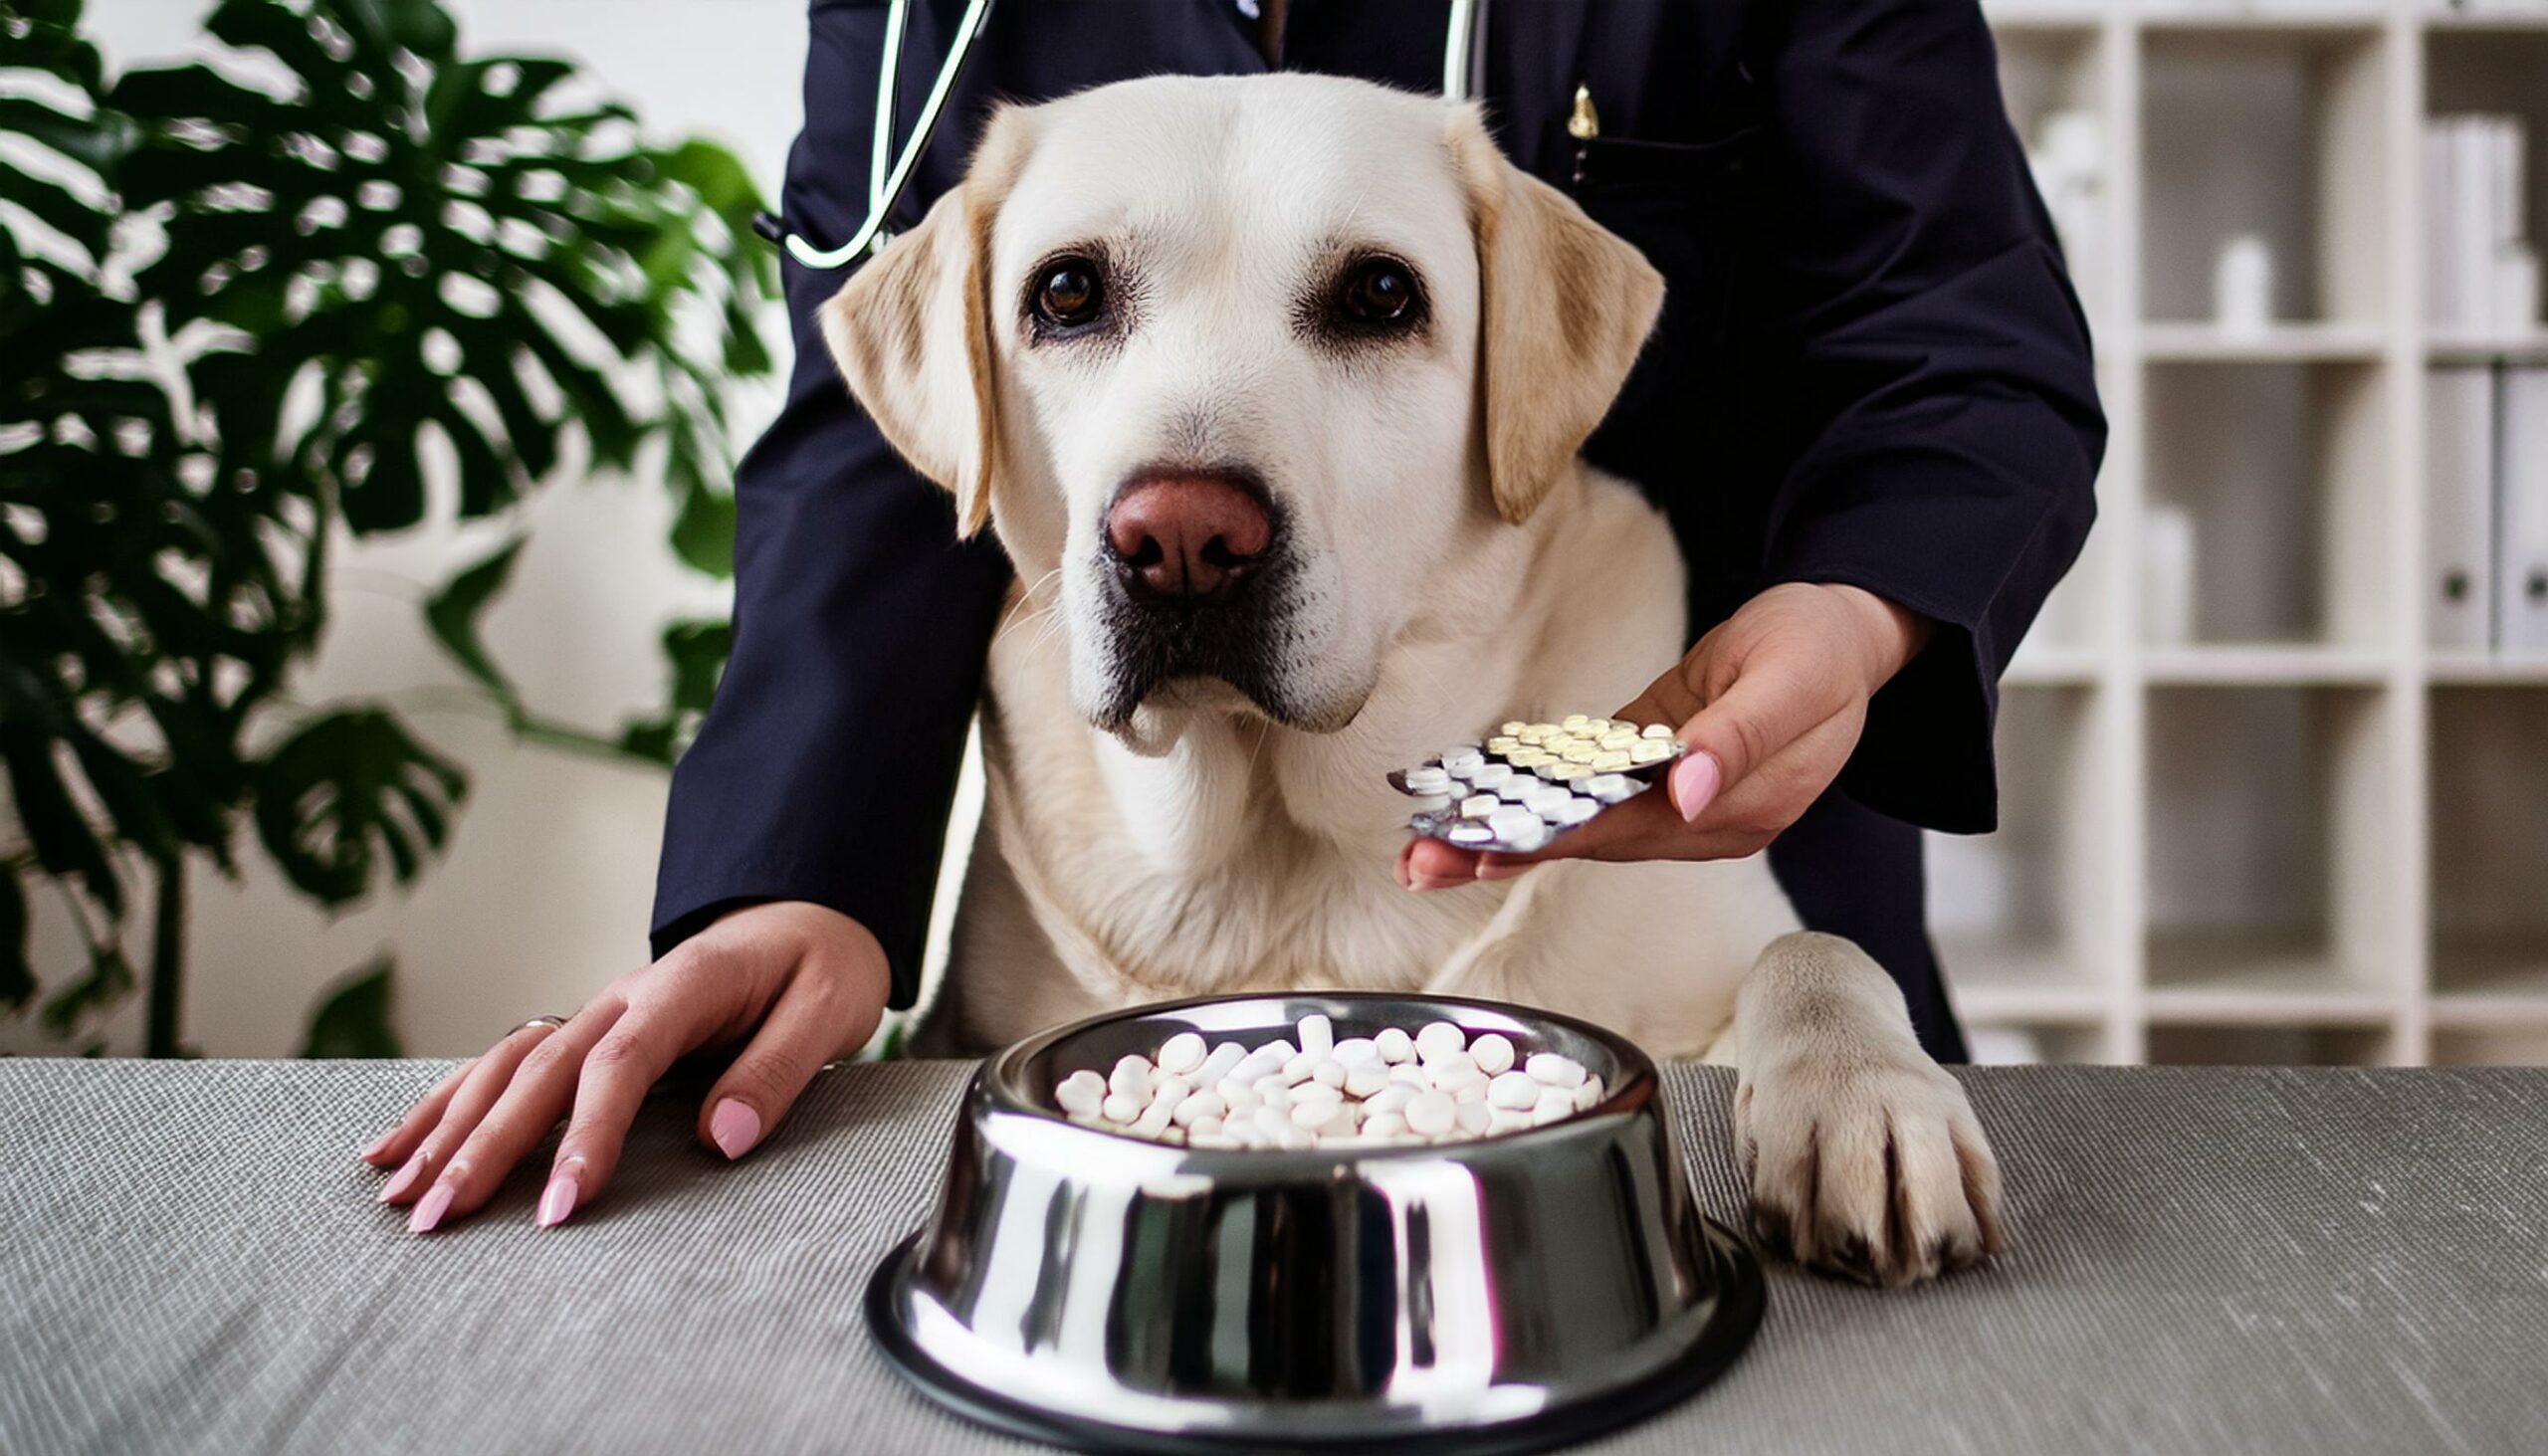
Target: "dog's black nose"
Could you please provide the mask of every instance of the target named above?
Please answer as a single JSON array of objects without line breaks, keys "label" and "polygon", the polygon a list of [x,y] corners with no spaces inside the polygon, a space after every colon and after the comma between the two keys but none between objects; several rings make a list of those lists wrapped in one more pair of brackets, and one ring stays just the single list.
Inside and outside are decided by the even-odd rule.
[{"label": "dog's black nose", "polygon": [[1106,520],[1105,537],[1132,590],[1163,600],[1200,602],[1223,596],[1264,557],[1272,541],[1273,524],[1263,503],[1238,484],[1212,474],[1163,474],[1140,479],[1117,499]]}]

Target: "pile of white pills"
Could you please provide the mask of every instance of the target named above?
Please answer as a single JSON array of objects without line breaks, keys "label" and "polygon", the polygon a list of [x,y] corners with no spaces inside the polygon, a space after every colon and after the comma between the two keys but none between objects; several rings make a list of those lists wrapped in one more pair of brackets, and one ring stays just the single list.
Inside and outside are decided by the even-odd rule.
[{"label": "pile of white pills", "polygon": [[1435,1021],[1412,1033],[1390,1026],[1369,1037],[1336,1039],[1330,1017],[1314,1014],[1298,1021],[1296,1039],[1277,1038],[1251,1049],[1233,1040],[1210,1046],[1193,1031],[1170,1036],[1152,1057],[1126,1055],[1106,1074],[1082,1069],[1054,1088],[1054,1102],[1072,1121],[1118,1133],[1200,1147],[1355,1148],[1466,1141],[1558,1122],[1598,1105],[1606,1095],[1600,1078],[1570,1058],[1544,1052],[1522,1057],[1508,1037],[1490,1031],[1472,1038],[1453,1022]]},{"label": "pile of white pills", "polygon": [[1510,721],[1480,743],[1454,745],[1427,762],[1390,774],[1390,782],[1403,792],[1429,802],[1409,820],[1413,831],[1466,848],[1528,853],[1545,845],[1551,837],[1589,821],[1603,809],[1645,791],[1683,748],[1669,727],[1576,714],[1555,722]]}]

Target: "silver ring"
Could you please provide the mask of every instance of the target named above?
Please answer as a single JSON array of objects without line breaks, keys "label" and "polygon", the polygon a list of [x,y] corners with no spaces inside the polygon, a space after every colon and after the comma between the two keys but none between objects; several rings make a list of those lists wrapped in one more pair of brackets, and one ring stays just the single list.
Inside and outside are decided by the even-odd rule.
[{"label": "silver ring", "polygon": [[544,1026],[554,1029],[562,1029],[566,1023],[564,1018],[552,1015],[543,1015],[531,1018],[522,1023],[507,1033],[508,1036],[534,1026]]}]

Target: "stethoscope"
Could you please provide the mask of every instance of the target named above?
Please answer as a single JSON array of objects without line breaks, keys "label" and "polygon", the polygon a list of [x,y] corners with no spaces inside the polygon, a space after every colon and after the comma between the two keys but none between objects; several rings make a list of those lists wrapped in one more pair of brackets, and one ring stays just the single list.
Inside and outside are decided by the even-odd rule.
[{"label": "stethoscope", "polygon": [[[916,120],[914,132],[898,152],[892,144],[897,77],[908,26],[909,0],[889,0],[872,132],[867,217],[846,243],[825,251],[769,213],[756,214],[753,229],[806,268],[825,271],[850,268],[881,251],[892,237],[885,224],[906,190],[918,160],[925,153],[951,94],[986,24],[994,0],[968,0]],[[1443,54],[1442,95],[1454,103],[1469,98],[1475,69],[1479,0],[1451,0]]]}]

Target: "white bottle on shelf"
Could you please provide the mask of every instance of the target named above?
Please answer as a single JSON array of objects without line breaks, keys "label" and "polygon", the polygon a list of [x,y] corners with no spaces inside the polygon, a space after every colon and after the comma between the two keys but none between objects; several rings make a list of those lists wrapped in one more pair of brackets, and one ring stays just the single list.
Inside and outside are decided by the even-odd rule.
[{"label": "white bottle on shelf", "polygon": [[2037,124],[2034,146],[2027,157],[2038,189],[2053,222],[2073,286],[2092,321],[2104,318],[2108,221],[2105,191],[2105,138],[2103,118],[2094,109],[2073,107],[2048,111]]},{"label": "white bottle on shelf", "polygon": [[2215,321],[2227,336],[2253,338],[2266,332],[2271,324],[2274,264],[2271,248],[2262,238],[2252,234],[2238,234],[2225,241],[2216,264],[2214,283]]},{"label": "white bottle on shelf", "polygon": [[2194,638],[2197,531],[2192,511],[2183,505],[2153,501],[2146,506],[2143,518],[2143,632],[2146,645],[2161,647],[2185,645]]}]

